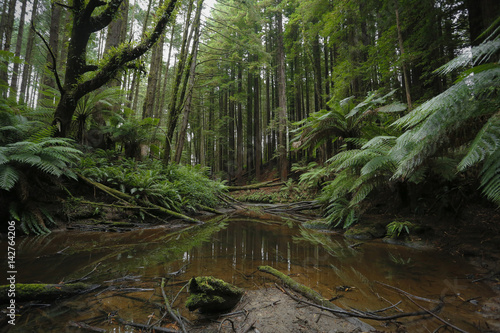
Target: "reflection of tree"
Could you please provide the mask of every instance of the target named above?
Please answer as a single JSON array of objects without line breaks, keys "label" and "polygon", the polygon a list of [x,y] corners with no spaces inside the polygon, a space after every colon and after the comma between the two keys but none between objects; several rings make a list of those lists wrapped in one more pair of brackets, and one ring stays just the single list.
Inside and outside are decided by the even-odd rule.
[{"label": "reflection of tree", "polygon": [[338,240],[332,238],[330,234],[326,233],[322,233],[309,229],[300,226],[300,236],[294,236],[293,238],[294,242],[307,242],[314,245],[319,245],[324,248],[325,251],[333,257],[344,258],[352,256],[356,253],[356,250],[350,247],[345,244],[341,244]]}]

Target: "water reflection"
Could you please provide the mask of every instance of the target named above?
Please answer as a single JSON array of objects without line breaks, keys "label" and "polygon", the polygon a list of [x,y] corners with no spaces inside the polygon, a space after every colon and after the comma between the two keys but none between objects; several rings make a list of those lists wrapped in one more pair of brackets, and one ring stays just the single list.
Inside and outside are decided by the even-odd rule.
[{"label": "water reflection", "polygon": [[[266,275],[256,272],[259,265],[269,265],[291,276],[297,281],[317,290],[326,298],[338,297],[336,304],[343,307],[356,307],[364,310],[383,308],[402,299],[400,295],[376,283],[378,281],[392,285],[413,294],[432,299],[446,297],[451,304],[443,314],[455,324],[473,332],[472,322],[481,320],[470,303],[460,301],[476,297],[486,298],[492,293],[485,285],[472,283],[463,277],[474,272],[474,268],[457,258],[446,256],[433,251],[426,251],[374,242],[356,246],[338,235],[308,230],[289,223],[222,217],[201,225],[174,232],[161,228],[139,230],[123,234],[58,232],[46,236],[25,238],[19,241],[17,262],[18,266],[18,282],[35,282],[56,283],[63,280],[83,276],[100,262],[98,273],[93,275],[94,283],[131,275],[140,276],[138,280],[121,282],[122,285],[157,289],[154,293],[138,294],[136,298],[160,302],[159,277],[169,276],[172,287],[168,292],[174,296],[181,287],[170,273],[185,269],[185,273],[176,279],[184,280],[197,275],[212,275],[247,289],[261,288]],[[46,310],[37,310],[19,319],[18,333],[32,327],[33,320],[60,333],[70,319],[77,321],[99,316],[110,311],[118,311],[123,318],[143,322],[155,309],[150,302],[143,302],[110,293],[94,294],[77,298]],[[116,327],[101,318],[96,325],[108,329]],[[420,321],[412,321],[412,331],[423,329]],[[426,322],[427,328],[436,329],[440,324]],[[410,304],[400,306],[406,311],[414,311]],[[177,305],[181,307],[182,297]],[[6,258],[2,258],[4,267]]]}]

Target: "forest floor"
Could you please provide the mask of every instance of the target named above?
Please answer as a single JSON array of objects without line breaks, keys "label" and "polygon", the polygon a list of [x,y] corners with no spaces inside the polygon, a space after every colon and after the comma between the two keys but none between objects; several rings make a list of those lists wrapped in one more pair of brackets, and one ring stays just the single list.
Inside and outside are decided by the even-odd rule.
[{"label": "forest floor", "polygon": [[[302,304],[293,299],[277,287],[269,285],[265,288],[257,290],[247,290],[239,304],[230,312],[236,315],[217,318],[217,322],[212,321],[210,317],[198,321],[195,327],[189,330],[193,333],[228,332],[243,332],[248,333],[261,332],[288,333],[311,332],[349,332],[353,333],[368,332],[377,332],[372,327],[354,318],[346,318],[338,317],[324,310]],[[303,297],[295,295],[302,299]]]}]

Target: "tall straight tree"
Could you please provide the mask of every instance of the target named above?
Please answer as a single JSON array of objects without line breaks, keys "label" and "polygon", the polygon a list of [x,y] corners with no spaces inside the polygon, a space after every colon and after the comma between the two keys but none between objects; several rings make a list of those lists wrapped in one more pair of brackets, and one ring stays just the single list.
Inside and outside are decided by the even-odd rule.
[{"label": "tall straight tree", "polygon": [[56,70],[57,65],[56,60],[56,56],[58,51],[59,45],[60,23],[62,10],[61,6],[51,2],[51,22],[49,30],[49,34],[48,51],[46,57],[46,64],[47,70],[43,72],[38,98],[38,105],[52,106],[55,100],[47,95],[46,88],[56,89],[56,80],[53,74]]},{"label": "tall straight tree", "polygon": [[[23,65],[19,101],[21,104],[26,102],[27,89],[28,89],[32,68],[32,61],[33,49],[35,34],[33,29],[29,29],[26,48],[24,59],[25,61]],[[33,23],[37,15],[38,5],[38,0],[34,0],[33,2],[31,18],[30,22]]]},{"label": "tall straight tree", "polygon": [[[87,53],[87,45],[92,34],[106,28],[114,19],[123,0],[112,0],[107,3],[96,0],[85,1],[81,0],[74,0],[70,9],[73,15],[73,23],[69,45],[64,87],[56,76],[61,97],[56,109],[53,122],[58,126],[58,136],[67,136],[70,127],[71,121],[79,99],[88,93],[98,89],[116,77],[117,73],[148,51],[158,40],[166,26],[170,21],[177,4],[177,0],[170,0],[163,6],[159,8],[156,14],[156,22],[153,28],[136,44],[124,43],[119,47],[107,53],[103,60],[97,65],[88,64]],[[93,12],[99,8],[97,15]]]},{"label": "tall straight tree", "polygon": [[[21,50],[23,42],[24,25],[26,12],[27,0],[22,0],[21,14],[20,14],[18,30],[17,39],[16,43],[15,56],[19,58],[21,55]],[[18,85],[19,65],[20,65],[17,61],[13,65],[11,84],[10,83],[11,89],[11,93],[13,93],[16,100],[17,100]]]},{"label": "tall straight tree", "polygon": [[189,121],[189,117],[192,107],[193,91],[195,83],[195,74],[197,63],[197,59],[200,36],[200,25],[201,15],[203,0],[199,0],[193,29],[195,30],[193,44],[191,53],[189,61],[189,79],[187,95],[186,100],[183,107],[183,112],[181,125],[179,131],[176,150],[175,153],[175,162],[180,163],[188,126]]},{"label": "tall straight tree", "polygon": [[[285,64],[285,55],[283,35],[283,17],[282,10],[280,9],[277,13],[277,59],[278,67],[277,71],[278,75],[278,102],[279,109],[278,114],[279,118],[278,139],[279,165],[281,181],[286,181],[288,177],[288,166],[287,121],[287,106],[286,87]],[[279,8],[282,0],[277,0],[278,8]]]},{"label": "tall straight tree", "polygon": [[[180,105],[183,101],[186,85],[187,87],[187,80],[184,80],[184,83],[181,88],[181,84],[184,74],[186,75],[185,71],[188,55],[188,47],[190,38],[189,25],[194,4],[194,0],[190,0],[186,16],[186,24],[183,35],[183,39],[179,56],[179,59],[175,74],[174,83],[172,90],[171,99],[169,104],[166,125],[166,139],[163,159],[166,165],[170,162],[174,135],[175,130],[180,113]],[[201,6],[198,7],[201,16]],[[198,0],[198,2],[202,2],[204,0]],[[189,69],[187,72],[187,77],[189,74]]]}]

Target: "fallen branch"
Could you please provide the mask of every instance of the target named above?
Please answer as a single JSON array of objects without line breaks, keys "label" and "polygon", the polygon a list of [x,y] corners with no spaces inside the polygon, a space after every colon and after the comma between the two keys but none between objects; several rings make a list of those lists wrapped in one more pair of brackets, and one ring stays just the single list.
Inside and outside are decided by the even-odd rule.
[{"label": "fallen branch", "polygon": [[[78,175],[81,179],[104,192],[114,197],[124,201],[130,204],[135,201],[135,198],[125,193],[119,191],[97,182],[95,182],[87,178],[80,174]],[[141,203],[150,208],[153,208],[162,212],[168,215],[193,223],[204,223],[180,213],[171,210],[166,208],[149,202],[144,200],[139,200]]]},{"label": "fallen branch", "polygon": [[410,301],[418,307],[437,319],[446,325],[460,332],[465,333],[469,333],[466,331],[461,329],[450,323],[438,316],[434,313],[418,304],[408,296],[406,296]]},{"label": "fallen branch", "polygon": [[379,284],[397,291],[398,292],[408,297],[412,297],[410,298],[421,300],[430,303],[438,304],[442,303],[442,302],[426,298],[418,296],[413,295],[405,291],[393,286],[377,281],[374,281]]},{"label": "fallen branch", "polygon": [[179,331],[167,328],[156,326],[151,326],[143,324],[141,324],[133,322],[126,321],[120,318],[118,318],[118,320],[121,324],[146,330],[147,331],[152,330],[156,332],[176,333],[180,332]]},{"label": "fallen branch", "polygon": [[[301,294],[313,302],[309,302],[294,296],[285,289],[284,290],[289,296],[295,300],[339,315],[380,321],[392,320],[405,317],[420,316],[429,314],[429,312],[435,313],[440,311],[444,305],[444,303],[440,302],[435,309],[416,312],[404,313],[388,316],[379,316],[374,314],[377,312],[381,312],[382,310],[369,313],[363,313],[359,311],[351,311],[345,310],[333,304],[328,300],[324,298],[317,292],[295,281],[288,276],[268,266],[258,266],[259,271],[265,272],[278,278],[289,288]],[[371,326],[368,330],[372,329]]]},{"label": "fallen branch", "polygon": [[91,326],[87,324],[82,322],[78,322],[70,321],[69,323],[68,321],[68,326],[73,327],[85,329],[85,330],[95,332],[100,332],[105,333],[108,332],[104,329],[99,328],[97,327]]},{"label": "fallen branch", "polygon": [[165,283],[165,279],[163,278],[161,283],[161,287],[163,298],[164,298],[165,306],[168,312],[172,319],[173,319],[178,323],[181,328],[182,332],[187,333],[187,331],[182,320],[173,310],[168,301],[164,288]]},{"label": "fallen branch", "polygon": [[229,191],[235,191],[246,190],[263,188],[268,187],[281,186],[285,183],[282,182],[276,183],[273,182],[276,180],[272,180],[264,182],[261,183],[248,185],[240,186],[228,186],[225,188]]},{"label": "fallen branch", "polygon": [[[45,301],[49,301],[61,298],[65,298],[89,292],[98,288],[101,285],[89,284],[78,282],[80,283],[56,284],[32,284],[16,283],[16,301],[20,302],[38,300]],[[10,285],[0,286],[0,304],[6,304],[12,298],[8,296]]]}]

